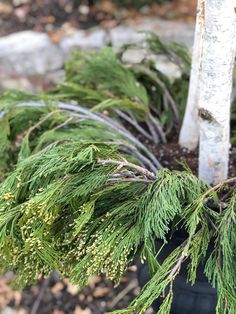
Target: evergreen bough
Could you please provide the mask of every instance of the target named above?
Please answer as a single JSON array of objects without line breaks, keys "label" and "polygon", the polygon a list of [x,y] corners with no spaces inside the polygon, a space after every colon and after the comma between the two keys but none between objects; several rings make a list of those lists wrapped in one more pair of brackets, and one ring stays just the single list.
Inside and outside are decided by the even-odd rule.
[{"label": "evergreen bough", "polygon": [[[153,144],[165,142],[169,131],[178,128],[182,109],[177,103],[183,95],[188,79],[189,59],[186,52],[178,45],[166,45],[151,33],[147,38],[149,50],[166,55],[182,69],[183,91],[179,94],[178,81],[172,83],[161,73],[156,70],[152,62],[145,60],[139,65],[124,65],[112,50],[107,48],[98,53],[87,54],[77,53],[67,64],[65,81],[48,94],[34,95],[16,91],[6,92],[1,95],[1,131],[0,135],[1,159],[0,165],[2,181],[0,188],[0,232],[1,272],[16,270],[16,284],[22,288],[28,283],[33,283],[41,276],[48,276],[53,269],[83,288],[91,276],[103,273],[117,284],[138,253],[143,261],[148,263],[152,277],[138,296],[127,309],[117,311],[113,313],[144,313],[154,300],[168,290],[158,314],[169,314],[173,296],[172,285],[184,261],[189,260],[189,281],[194,285],[198,265],[206,259],[206,253],[210,243],[214,242],[214,248],[207,260],[205,271],[210,283],[218,290],[217,313],[236,314],[236,210],[236,179],[232,178],[212,188],[201,181],[188,170],[182,171],[163,169],[152,149]],[[161,265],[156,259],[160,248],[155,245],[157,238],[166,243],[169,239],[169,234],[183,227],[189,233],[186,241],[172,252]]]}]

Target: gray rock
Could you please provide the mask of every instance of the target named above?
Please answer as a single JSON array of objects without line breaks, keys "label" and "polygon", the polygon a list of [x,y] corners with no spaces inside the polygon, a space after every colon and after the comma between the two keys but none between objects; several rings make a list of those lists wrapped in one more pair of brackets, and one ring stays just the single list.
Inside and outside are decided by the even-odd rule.
[{"label": "gray rock", "polygon": [[48,88],[64,81],[65,74],[63,69],[60,69],[43,75],[25,76],[1,76],[0,74],[0,91],[2,90],[13,89],[17,89],[25,91],[39,92],[43,89]]},{"label": "gray rock", "polygon": [[57,84],[62,83],[65,79],[65,71],[62,69],[48,73],[45,77],[46,82],[48,82],[50,84]]},{"label": "gray rock", "polygon": [[131,25],[120,25],[110,30],[109,32],[102,29],[97,28],[86,31],[80,30],[62,39],[60,46],[65,55],[68,56],[71,51],[77,48],[88,50],[98,49],[109,43],[118,48],[125,44],[130,44],[144,41],[145,37],[144,31],[153,31],[157,33],[165,40],[169,40],[181,42],[191,47],[193,40],[194,26],[189,24],[172,22],[155,18],[143,18]]},{"label": "gray rock", "polygon": [[19,313],[15,310],[7,306],[8,307],[5,307],[2,311],[1,309],[0,314],[15,314]]},{"label": "gray rock", "polygon": [[164,20],[156,18],[143,18],[131,25],[123,25],[113,28],[110,32],[111,42],[113,46],[118,47],[122,46],[123,44],[127,44],[137,42],[142,42],[145,37],[144,31],[152,31],[160,36],[163,40],[170,41],[174,41],[182,43],[191,48],[193,43],[194,29],[194,25],[189,24],[185,23],[180,23],[169,21]]},{"label": "gray rock", "polygon": [[125,25],[120,25],[110,30],[110,39],[112,46],[116,47],[120,47],[124,45],[125,44],[130,44],[140,42],[144,40],[146,35],[144,33],[140,32],[139,32],[132,27]]},{"label": "gray rock", "polygon": [[62,67],[64,62],[64,58],[62,53],[58,46],[52,43],[50,39],[47,34],[30,31],[23,31],[1,38],[0,39],[0,70],[3,74],[12,73],[16,74],[31,75],[36,75],[38,74],[43,75],[48,72],[56,70]]},{"label": "gray rock", "polygon": [[34,92],[38,91],[36,84],[32,84],[29,79],[25,78],[26,77],[20,78],[16,78],[6,77],[4,78],[0,77],[0,91],[11,89],[15,89],[25,91],[34,91]]},{"label": "gray rock", "polygon": [[176,41],[176,42],[185,44],[187,47],[191,48],[193,44],[194,33],[194,29],[195,25],[191,24],[175,22],[173,21],[169,21],[158,18],[143,18],[138,21],[138,22],[133,25],[132,24],[132,29],[138,32],[141,31],[153,31],[153,32],[158,34],[163,40],[170,41]]},{"label": "gray rock", "polygon": [[97,49],[101,48],[106,45],[107,41],[107,33],[102,29],[92,29],[94,30],[87,31],[83,31],[81,30],[77,31],[71,35],[67,36],[62,39],[60,43],[60,47],[66,57],[67,56],[71,53],[70,52],[77,48],[79,48],[85,50],[90,50]]},{"label": "gray rock", "polygon": [[[125,44],[130,44],[138,42],[143,44],[146,35],[142,31],[152,31],[156,33],[165,41],[175,41],[184,43],[190,48],[192,47],[194,30],[194,25],[162,20],[157,18],[142,18],[134,22],[115,27],[109,31],[99,28],[94,28],[86,31],[80,30],[76,31],[72,34],[64,37],[58,45],[52,42],[47,34],[30,31],[19,32],[5,37],[0,38],[0,89],[13,88],[17,88],[31,90],[36,90],[40,89],[42,85],[60,82],[63,78],[63,73],[62,68],[66,59],[74,49],[79,48],[85,50],[94,50],[99,49],[109,43],[118,48]],[[152,55],[152,57],[158,69],[164,73],[171,79],[179,78],[180,72],[177,66],[164,58]],[[126,62],[138,63],[146,56],[145,45],[138,49],[129,49],[123,56],[123,60]]]},{"label": "gray rock", "polygon": [[122,57],[123,62],[128,63],[140,63],[143,59],[147,57],[152,60],[154,61],[156,69],[157,69],[167,76],[171,81],[173,81],[178,78],[181,77],[181,71],[179,67],[168,59],[168,58],[162,55],[149,55],[145,49],[139,49],[133,48],[125,51]]},{"label": "gray rock", "polygon": [[180,68],[174,63],[167,59],[169,58],[166,57],[161,55],[157,56],[153,56],[155,55],[151,56],[153,59],[154,60],[156,69],[158,70],[167,76],[170,80],[170,81],[174,81],[175,79],[180,78],[182,73],[181,72]]},{"label": "gray rock", "polygon": [[140,63],[146,56],[147,58],[147,53],[145,49],[130,48],[125,51],[122,56],[122,61],[126,63]]}]

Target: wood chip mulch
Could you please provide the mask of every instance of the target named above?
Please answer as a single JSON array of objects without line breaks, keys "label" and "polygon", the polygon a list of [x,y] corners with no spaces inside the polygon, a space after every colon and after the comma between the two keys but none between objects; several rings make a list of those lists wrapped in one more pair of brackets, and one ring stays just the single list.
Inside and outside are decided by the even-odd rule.
[{"label": "wood chip mulch", "polygon": [[[139,294],[140,290],[137,280],[136,273],[136,266],[132,266],[124,276],[119,287],[115,287],[111,281],[106,280],[103,276],[92,277],[88,286],[81,290],[77,286],[72,284],[66,279],[60,279],[57,273],[53,273],[48,279],[39,280],[35,286],[27,287],[21,292],[11,288],[11,283],[15,276],[11,273],[4,276],[0,277],[0,314],[10,313],[9,308],[13,310],[12,314],[16,313],[21,314],[103,314],[112,310],[124,308]],[[153,313],[151,309],[148,313]]]}]

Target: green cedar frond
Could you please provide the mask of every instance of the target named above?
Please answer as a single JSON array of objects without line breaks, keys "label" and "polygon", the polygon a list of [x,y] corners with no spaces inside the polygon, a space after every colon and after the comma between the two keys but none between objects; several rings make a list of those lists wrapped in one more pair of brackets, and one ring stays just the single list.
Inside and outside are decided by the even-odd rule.
[{"label": "green cedar frond", "polygon": [[25,92],[17,90],[8,90],[10,91],[6,91],[0,94],[0,109],[1,111],[6,110],[19,103],[28,102],[28,101],[37,100],[38,98],[39,97],[33,94],[34,93]]},{"label": "green cedar frond", "polygon": [[54,100],[62,100],[75,99],[73,100],[81,101],[89,107],[90,107],[97,104],[97,102],[101,102],[106,99],[107,99],[107,97],[106,93],[99,90],[97,90],[76,82],[67,81],[62,83],[52,91],[51,92],[50,94]]},{"label": "green cedar frond", "polygon": [[[140,65],[125,66],[111,49],[107,48],[98,53],[86,54],[77,52],[66,67],[66,81],[47,94],[37,95],[14,91],[0,95],[0,123],[2,131],[0,137],[1,158],[0,171],[5,178],[0,185],[0,267],[2,271],[16,270],[17,285],[23,286],[28,283],[32,283],[42,275],[48,276],[53,269],[80,286],[87,285],[90,276],[103,273],[117,284],[137,253],[141,253],[142,260],[148,263],[152,277],[136,299],[124,310],[114,313],[144,313],[154,300],[166,292],[159,314],[168,314],[171,308],[173,283],[184,260],[189,262],[188,279],[194,285],[198,264],[207,261],[205,271],[210,283],[218,289],[217,314],[236,312],[236,264],[235,259],[236,245],[235,226],[236,187],[227,190],[226,198],[221,202],[222,191],[235,182],[235,178],[212,188],[198,179],[189,171],[173,171],[162,169],[156,157],[150,149],[151,144],[166,141],[166,133],[178,124],[179,115],[186,97],[179,94],[179,82],[172,83],[161,73],[155,69],[152,62],[146,61]],[[148,37],[149,49],[166,55],[172,62],[176,62],[182,70],[186,88],[188,82],[189,60],[186,51],[178,45],[163,44],[159,38],[152,34]],[[154,246],[158,238],[164,245],[170,239],[170,230],[174,232],[183,227],[188,233],[186,241],[167,256],[162,264],[155,260],[162,248]],[[218,206],[219,210],[210,209],[209,200]],[[214,245],[209,258],[206,250]],[[181,107],[175,101],[180,101]]]},{"label": "green cedar frond", "polygon": [[[166,259],[162,264],[160,269],[143,288],[140,294],[130,305],[127,309],[110,312],[113,314],[119,314],[128,313],[126,314],[138,313],[143,314],[150,307],[154,300],[158,298],[168,286],[168,284],[174,279],[168,277],[170,273],[176,264],[177,261],[182,252],[182,248],[179,247],[173,251]],[[165,304],[165,308],[168,308],[167,304]]]},{"label": "green cedar frond", "polygon": [[140,213],[139,215],[140,223],[143,227],[141,231],[146,239],[153,234],[158,238],[164,239],[169,229],[171,220],[172,222],[175,216],[181,216],[185,203],[192,203],[204,189],[204,184],[199,180],[197,180],[195,176],[188,172],[169,171],[165,169],[158,172],[158,180],[149,186],[147,193],[141,197],[140,204]]},{"label": "green cedar frond", "polygon": [[176,63],[179,64],[184,74],[188,74],[191,66],[191,57],[188,49],[182,44],[180,44],[176,42],[171,42],[173,43],[168,43],[167,46],[169,50],[169,52],[173,57]]},{"label": "green cedar frond", "polygon": [[[187,258],[191,254],[194,249],[194,245],[185,242],[185,244],[176,248],[164,261],[156,273],[151,279],[144,287],[140,294],[130,305],[127,309],[110,312],[113,314],[121,314],[125,313],[129,314],[136,313],[144,313],[150,307],[154,300],[160,297],[164,291],[169,290],[168,294],[164,300],[162,305],[157,313],[164,313],[168,314],[170,313],[172,298],[172,288],[173,282],[177,274],[183,260]],[[194,240],[198,242],[203,233],[199,232],[194,236]],[[162,312],[165,310],[167,312]]]},{"label": "green cedar frond", "polygon": [[[50,148],[20,160],[14,172],[0,185],[0,206],[1,210],[0,221],[0,246],[3,256],[1,263],[1,269],[15,268],[21,285],[25,282],[32,282],[42,273],[47,274],[54,268],[80,286],[86,285],[91,275],[103,273],[118,284],[122,275],[132,261],[136,254],[144,244],[143,259],[147,261],[154,275],[138,297],[127,309],[114,313],[143,313],[163,291],[170,288],[184,260],[189,259],[189,279],[194,284],[197,266],[206,258],[206,251],[213,238],[217,247],[207,261],[206,272],[212,283],[219,285],[219,310],[228,302],[228,309],[232,312],[234,308],[235,263],[234,258],[235,237],[234,233],[235,211],[235,193],[229,200],[228,206],[222,213],[214,214],[207,207],[205,200],[212,192],[208,192],[208,187],[189,172],[170,171],[166,169],[160,170],[156,179],[147,184],[131,182],[123,182],[122,178],[145,178],[146,170],[139,171],[139,167],[125,161],[129,157],[119,152],[116,145],[97,143],[84,143],[72,140],[62,142]],[[186,226],[190,236],[185,243],[172,252],[160,266],[155,260],[156,252],[153,245],[155,238],[166,239],[171,223],[176,229],[181,219]],[[159,312],[170,311],[172,294],[170,289]],[[209,229],[210,219],[214,220],[214,225],[221,230],[219,234]],[[219,250],[224,261],[223,266],[212,267],[219,259]],[[114,177],[116,181],[109,181]]]},{"label": "green cedar frond", "polygon": [[[236,277],[235,271],[236,263],[235,257],[236,241],[235,231],[236,215],[235,211],[236,201],[236,195],[234,191],[231,198],[224,211],[218,217],[216,224],[218,228],[217,233],[215,233],[215,249],[209,259],[206,268],[206,273],[208,277],[211,281],[214,286],[217,286],[218,290],[219,297],[217,309],[217,313],[232,313],[235,311],[236,303],[236,283],[235,285]],[[214,272],[210,268],[214,262]]]},{"label": "green cedar frond", "polygon": [[173,293],[170,288],[170,290],[167,295],[164,299],[161,305],[159,311],[158,309],[158,314],[163,314],[170,313],[172,301],[173,299]]},{"label": "green cedar frond", "polygon": [[133,100],[138,100],[147,106],[148,102],[148,97],[145,88],[136,80],[134,76],[129,70],[124,67],[114,53],[111,48],[105,48],[100,52],[88,55],[87,52],[83,57],[78,58],[78,55],[75,55],[73,60],[71,60],[67,67],[67,76],[66,81],[70,81],[90,86],[97,86],[99,90],[106,92],[113,93],[118,96],[124,96],[129,98]]},{"label": "green cedar frond", "polygon": [[147,35],[147,41],[150,51],[154,53],[154,54],[158,54],[163,55],[169,58],[169,60],[178,65],[183,72],[184,73],[189,73],[190,68],[191,64],[191,58],[188,49],[182,44],[177,43],[175,42],[169,43],[165,43],[161,40],[159,36],[153,32],[148,32]]},{"label": "green cedar frond", "polygon": [[190,259],[189,270],[188,275],[189,273],[189,280],[193,286],[195,282],[197,274],[197,269],[200,263],[206,259],[206,254],[210,241],[212,238],[212,233],[209,229],[206,223],[199,232],[199,236],[192,240],[192,250],[191,250],[189,255]]},{"label": "green cedar frond", "polygon": [[107,99],[93,107],[92,111],[99,111],[101,112],[105,110],[113,109],[117,109],[122,110],[125,112],[133,112],[135,117],[139,120],[144,121],[148,113],[148,108],[137,102],[129,100],[130,99],[118,99],[114,98],[112,99]]},{"label": "green cedar frond", "polygon": [[2,176],[7,169],[7,164],[9,161],[8,151],[10,148],[9,133],[10,135],[10,127],[8,117],[7,118],[6,116],[1,119],[1,123],[0,142],[0,176]]},{"label": "green cedar frond", "polygon": [[141,254],[141,260],[143,264],[146,260],[147,262],[149,271],[151,276],[155,275],[160,269],[161,265],[160,264],[157,260],[153,253],[153,248],[151,248],[147,245],[145,243],[144,248]]}]

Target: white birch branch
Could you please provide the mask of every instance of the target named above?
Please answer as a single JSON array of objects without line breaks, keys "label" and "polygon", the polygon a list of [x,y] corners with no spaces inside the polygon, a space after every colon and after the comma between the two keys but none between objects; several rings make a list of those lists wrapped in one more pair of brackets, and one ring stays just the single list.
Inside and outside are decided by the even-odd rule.
[{"label": "white birch branch", "polygon": [[197,11],[196,24],[195,29],[194,42],[192,56],[192,61],[189,90],[186,109],[182,126],[180,133],[179,142],[180,146],[185,147],[191,150],[195,149],[197,147],[199,139],[198,109],[199,93],[199,80],[201,64],[202,49],[203,39],[203,30],[204,8],[204,0],[198,0]]}]

